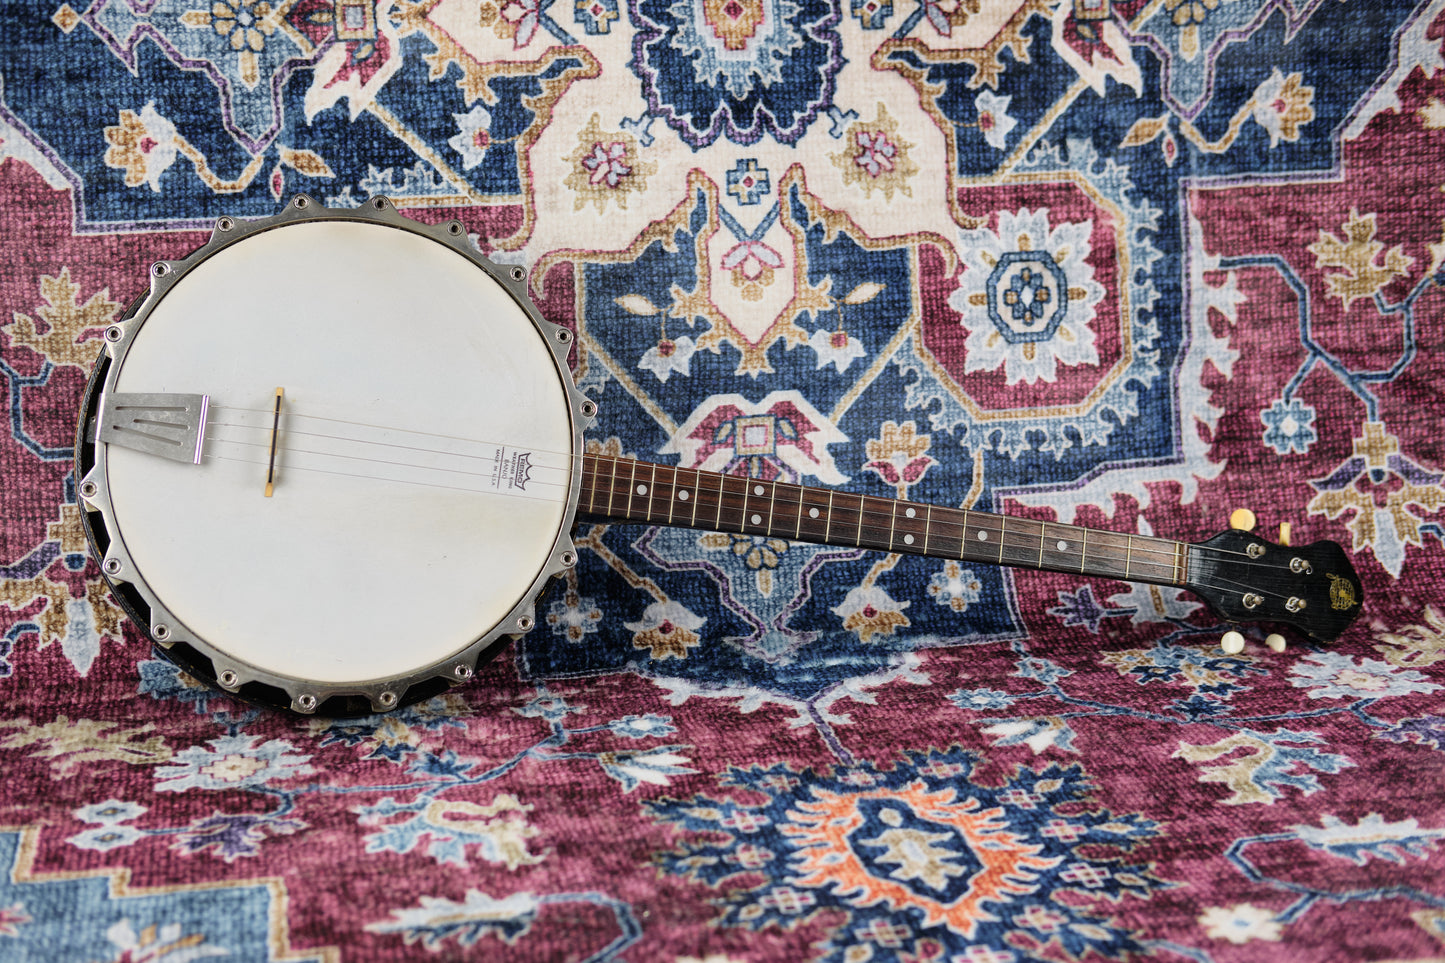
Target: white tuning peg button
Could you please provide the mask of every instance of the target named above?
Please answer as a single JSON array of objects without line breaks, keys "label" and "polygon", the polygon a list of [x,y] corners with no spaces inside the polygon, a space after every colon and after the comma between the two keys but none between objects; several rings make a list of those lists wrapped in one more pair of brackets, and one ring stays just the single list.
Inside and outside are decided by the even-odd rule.
[{"label": "white tuning peg button", "polygon": [[1221,639],[1220,645],[1222,649],[1226,654],[1235,655],[1240,653],[1244,650],[1245,641],[1244,636],[1240,633],[1236,631],[1229,631],[1224,634]]},{"label": "white tuning peg button", "polygon": [[1268,648],[1276,653],[1283,653],[1286,648],[1286,639],[1281,635],[1276,633],[1272,633],[1266,636],[1265,642]]}]

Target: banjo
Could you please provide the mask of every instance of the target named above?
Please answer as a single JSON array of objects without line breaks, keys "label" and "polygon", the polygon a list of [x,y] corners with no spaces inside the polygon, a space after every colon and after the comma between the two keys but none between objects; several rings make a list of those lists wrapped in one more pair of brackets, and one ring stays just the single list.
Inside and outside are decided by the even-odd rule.
[{"label": "banjo", "polygon": [[[1335,639],[1360,611],[1363,589],[1344,551],[1331,541],[1290,548],[1235,529],[1196,544],[642,462],[587,452],[582,438],[598,407],[574,385],[566,362],[574,334],[542,318],[527,296],[522,268],[494,264],[473,248],[460,222],[428,227],[403,216],[383,196],[341,211],[298,195],[275,217],[248,222],[221,216],[208,243],[183,260],[152,264],[149,291],[104,332],[104,346],[85,392],[76,444],[76,475],[89,543],[114,598],[163,655],[192,675],[248,700],[310,714],[345,715],[388,710],[468,681],[478,666],[535,625],[535,602],[550,579],[578,563],[570,531],[579,516],[687,527],[1177,586],[1197,594],[1224,620],[1282,622],[1322,642]],[[250,290],[266,284],[269,307],[259,311]],[[383,273],[406,278],[406,284],[374,284]],[[1243,637],[1230,632],[1224,646],[1238,652]]]}]

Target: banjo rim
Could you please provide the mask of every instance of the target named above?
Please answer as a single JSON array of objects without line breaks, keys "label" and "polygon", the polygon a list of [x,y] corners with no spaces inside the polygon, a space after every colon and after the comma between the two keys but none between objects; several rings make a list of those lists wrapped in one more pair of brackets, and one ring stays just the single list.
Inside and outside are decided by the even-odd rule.
[{"label": "banjo rim", "polygon": [[[246,701],[308,714],[346,716],[385,711],[430,697],[471,679],[477,668],[536,625],[535,602],[549,580],[576,564],[577,553],[571,534],[582,480],[575,463],[583,450],[583,434],[595,415],[597,405],[576,388],[567,363],[574,340],[571,330],[543,318],[527,295],[525,270],[518,266],[494,263],[474,248],[460,220],[428,225],[402,215],[387,197],[372,197],[355,209],[330,209],[306,195],[297,195],[275,216],[248,221],[226,216],[218,218],[208,241],[182,259],[152,263],[149,271],[150,285],[105,332],[104,344],[84,392],[75,445],[77,488],[85,534],[106,584],[129,618],[154,642],[156,651],[188,673]],[[108,482],[107,445],[98,435],[98,420],[107,394],[114,391],[128,351],[151,313],[177,283],[220,252],[263,233],[294,224],[324,221],[350,222],[397,229],[439,244],[464,257],[496,283],[531,325],[547,347],[566,406],[572,464],[555,536],[534,579],[504,617],[463,647],[404,672],[352,682],[318,681],[248,663],[192,630],[171,611],[139,571],[127,549]]]}]

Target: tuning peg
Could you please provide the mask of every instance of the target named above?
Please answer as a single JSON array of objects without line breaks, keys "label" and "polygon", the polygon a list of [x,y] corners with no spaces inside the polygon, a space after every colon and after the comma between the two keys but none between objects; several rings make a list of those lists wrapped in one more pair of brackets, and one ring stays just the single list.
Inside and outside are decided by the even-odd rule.
[{"label": "tuning peg", "polygon": [[1291,526],[1289,522],[1281,522],[1279,529],[1279,537],[1278,541],[1281,546],[1290,546]]},{"label": "tuning peg", "polygon": [[1222,650],[1227,654],[1232,655],[1236,655],[1242,652],[1244,648],[1245,642],[1244,636],[1240,633],[1236,631],[1229,631],[1222,636],[1220,644]]},{"label": "tuning peg", "polygon": [[1258,522],[1255,515],[1249,508],[1238,508],[1231,513],[1229,523],[1231,529],[1243,531],[1252,531]]},{"label": "tuning peg", "polygon": [[1270,650],[1276,653],[1283,653],[1286,648],[1286,640],[1284,636],[1276,633],[1272,633],[1266,636],[1265,643]]}]

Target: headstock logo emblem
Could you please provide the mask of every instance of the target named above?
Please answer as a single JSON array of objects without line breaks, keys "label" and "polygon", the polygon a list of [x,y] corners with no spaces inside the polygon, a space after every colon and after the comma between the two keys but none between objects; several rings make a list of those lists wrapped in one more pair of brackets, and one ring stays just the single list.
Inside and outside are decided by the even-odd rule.
[{"label": "headstock logo emblem", "polygon": [[1333,609],[1340,611],[1345,611],[1355,606],[1358,602],[1353,584],[1346,578],[1331,573],[1327,573],[1330,580],[1330,602]]}]

